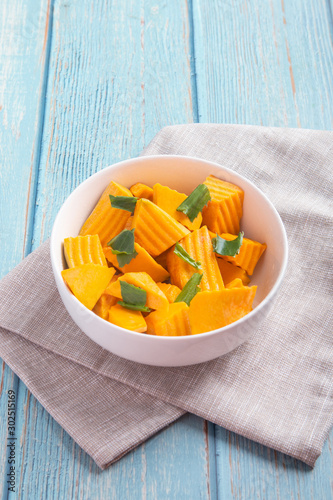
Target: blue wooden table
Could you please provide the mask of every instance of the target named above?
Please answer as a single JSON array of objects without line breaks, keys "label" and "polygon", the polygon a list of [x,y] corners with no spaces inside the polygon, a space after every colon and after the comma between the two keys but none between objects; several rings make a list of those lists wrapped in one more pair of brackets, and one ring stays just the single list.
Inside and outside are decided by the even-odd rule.
[{"label": "blue wooden table", "polygon": [[[136,156],[163,126],[180,123],[209,122],[299,127],[331,130],[333,123],[332,81],[333,77],[333,25],[331,0],[0,0],[0,187],[1,247],[0,275],[4,275],[48,237],[57,211],[70,192],[89,175],[117,161]],[[0,371],[0,496],[7,499],[7,390],[15,390],[17,397],[17,461],[16,494],[10,493],[8,498],[37,499],[230,499],[332,499],[332,432],[313,471],[295,460],[238,436],[192,415],[185,416],[102,472],[48,414],[7,366],[3,362]]]}]

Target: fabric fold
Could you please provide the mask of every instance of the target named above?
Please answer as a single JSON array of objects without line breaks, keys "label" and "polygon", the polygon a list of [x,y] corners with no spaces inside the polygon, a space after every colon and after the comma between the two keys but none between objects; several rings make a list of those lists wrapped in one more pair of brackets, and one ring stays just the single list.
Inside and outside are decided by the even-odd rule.
[{"label": "fabric fold", "polygon": [[[248,342],[227,355],[207,363],[188,367],[164,368],[142,365],[122,359],[106,351],[92,341],[73,323],[62,303],[53,278],[47,242],[29,256],[0,282],[0,354],[43,405],[76,441],[103,468],[187,411],[191,412],[248,438],[287,454],[314,466],[332,424],[333,408],[333,339],[331,334],[332,314],[331,300],[332,288],[331,275],[332,181],[331,168],[333,157],[331,132],[225,125],[196,124],[167,127],[156,136],[143,154],[180,154],[214,161],[238,172],[251,180],[268,195],[283,219],[289,239],[290,255],[286,277],[269,316]],[[94,421],[93,410],[96,393],[101,407],[100,424]]]}]

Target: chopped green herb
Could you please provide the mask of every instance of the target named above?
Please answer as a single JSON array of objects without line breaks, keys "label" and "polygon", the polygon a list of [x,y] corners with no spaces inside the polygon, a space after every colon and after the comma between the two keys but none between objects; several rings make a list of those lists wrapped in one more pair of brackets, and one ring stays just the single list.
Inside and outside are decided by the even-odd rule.
[{"label": "chopped green herb", "polygon": [[239,253],[243,240],[244,233],[240,232],[237,237],[233,240],[229,241],[222,238],[218,235],[212,239],[212,243],[214,252],[222,256],[230,256],[235,257]]},{"label": "chopped green herb", "polygon": [[138,255],[136,251],[135,251],[131,254],[120,253],[112,252],[115,253],[117,255],[117,259],[119,267],[121,267],[121,268],[130,263],[132,259],[136,257]]},{"label": "chopped green herb", "polygon": [[201,281],[202,277],[202,274],[196,273],[194,273],[184,287],[181,292],[177,297],[174,302],[184,302],[189,306],[191,301],[196,294],[201,290],[199,286],[198,286]]},{"label": "chopped green herb", "polygon": [[131,262],[132,259],[138,255],[135,250],[134,243],[134,229],[130,230],[124,230],[107,243],[108,246],[110,246],[112,253],[117,256],[118,265],[121,267]]},{"label": "chopped green herb", "polygon": [[142,307],[145,306],[147,298],[147,292],[141,288],[134,285],[130,284],[123,280],[119,280],[121,289],[121,295],[124,303],[134,306],[138,306]]},{"label": "chopped green herb", "polygon": [[112,208],[116,208],[128,211],[132,214],[134,213],[135,208],[138,198],[130,196],[119,196],[109,195],[110,200]]},{"label": "chopped green herb", "polygon": [[174,253],[183,260],[194,268],[199,270],[201,267],[201,263],[197,261],[195,261],[181,245],[177,242],[175,246]]},{"label": "chopped green herb", "polygon": [[118,301],[118,304],[125,308],[132,310],[140,311],[145,312],[151,312],[151,309],[146,306],[136,305],[127,303],[123,301]]},{"label": "chopped green herb", "polygon": [[202,210],[205,205],[211,200],[211,198],[209,190],[205,184],[199,184],[194,190],[181,204],[176,210],[182,212],[189,218],[192,223],[194,220]]}]

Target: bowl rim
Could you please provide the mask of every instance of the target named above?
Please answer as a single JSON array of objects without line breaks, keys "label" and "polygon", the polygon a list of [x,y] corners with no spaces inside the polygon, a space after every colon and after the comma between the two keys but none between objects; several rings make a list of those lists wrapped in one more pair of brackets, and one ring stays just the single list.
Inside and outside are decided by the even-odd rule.
[{"label": "bowl rim", "polygon": [[55,260],[54,252],[55,244],[55,231],[67,203],[74,194],[79,191],[94,178],[106,175],[105,171],[111,171],[115,168],[124,167],[134,161],[157,160],[163,158],[194,161],[214,166],[247,183],[264,198],[266,202],[274,213],[282,235],[283,258],[278,276],[272,288],[263,300],[250,312],[238,320],[223,327],[194,335],[170,336],[161,336],[145,334],[126,329],[110,323],[110,328],[118,330],[120,332],[125,332],[135,338],[149,338],[151,342],[159,343],[168,342],[184,342],[186,338],[187,343],[200,339],[210,337],[219,334],[223,335],[236,326],[247,322],[255,315],[259,314],[262,309],[268,304],[277,292],[283,280],[286,270],[288,262],[288,242],[286,230],[278,211],[265,193],[246,177],[231,169],[213,161],[203,159],[199,157],[184,155],[176,155],[160,154],[158,155],[151,155],[134,157],[114,163],[105,167],[91,175],[78,185],[69,195],[62,204],[53,223],[50,240],[50,255],[53,273],[60,275],[60,282],[63,286],[63,290],[68,294],[69,300],[74,300],[75,304],[85,312],[91,314],[96,321],[105,327],[108,322],[94,313],[83,305],[70,291],[65,284],[58,270],[58,266]]}]

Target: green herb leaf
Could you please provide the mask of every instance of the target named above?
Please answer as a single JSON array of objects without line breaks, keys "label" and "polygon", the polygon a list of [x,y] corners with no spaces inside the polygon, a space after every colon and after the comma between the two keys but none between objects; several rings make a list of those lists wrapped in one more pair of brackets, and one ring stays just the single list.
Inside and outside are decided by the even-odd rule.
[{"label": "green herb leaf", "polygon": [[209,190],[205,184],[199,184],[194,190],[179,206],[176,210],[184,213],[189,218],[192,223],[194,220],[202,210],[205,205],[211,200],[211,198]]},{"label": "green herb leaf", "polygon": [[112,208],[116,208],[128,211],[132,214],[134,213],[135,208],[138,198],[130,196],[119,196],[109,195],[110,200]]},{"label": "green herb leaf", "polygon": [[201,290],[199,286],[198,286],[201,281],[203,275],[198,273],[194,273],[184,287],[181,292],[177,297],[174,302],[184,302],[189,306],[191,301],[196,294]]},{"label": "green herb leaf", "polygon": [[135,250],[134,243],[134,229],[130,230],[123,230],[106,244],[111,247],[111,250],[113,254],[117,255],[117,260],[120,267],[130,263],[132,259],[138,255]]},{"label": "green herb leaf", "polygon": [[201,263],[197,261],[195,261],[181,245],[177,242],[175,246],[174,253],[183,260],[194,268],[199,270],[201,267]]},{"label": "green herb leaf", "polygon": [[121,253],[117,253],[117,251],[112,251],[113,253],[117,255],[117,259],[119,267],[121,268],[130,263],[133,258],[134,258],[139,254],[135,251],[130,254]]},{"label": "green herb leaf", "polygon": [[128,309],[133,310],[145,312],[151,312],[151,309],[146,306],[136,305],[130,304],[123,301],[118,301],[118,305],[119,304],[123,307]]},{"label": "green herb leaf", "polygon": [[237,237],[233,240],[229,241],[222,238],[218,235],[212,239],[212,243],[214,252],[222,256],[230,256],[235,257],[239,253],[243,240],[244,233],[240,232]]},{"label": "green herb leaf", "polygon": [[106,244],[111,247],[111,249],[120,253],[130,254],[134,252],[134,229],[130,230],[126,229],[122,231]]},{"label": "green herb leaf", "polygon": [[129,304],[133,306],[141,306],[141,307],[145,306],[147,298],[147,292],[141,288],[128,283],[123,280],[119,280],[121,288],[121,295],[124,303]]}]

